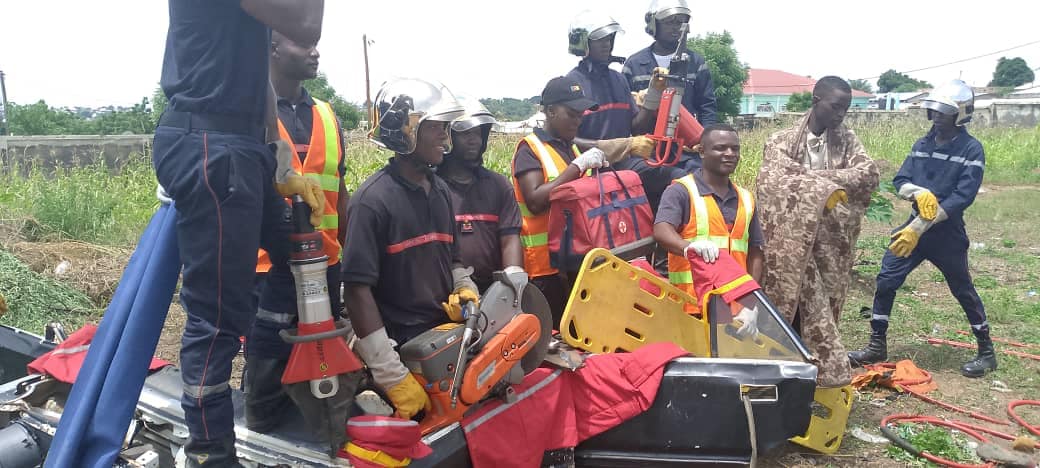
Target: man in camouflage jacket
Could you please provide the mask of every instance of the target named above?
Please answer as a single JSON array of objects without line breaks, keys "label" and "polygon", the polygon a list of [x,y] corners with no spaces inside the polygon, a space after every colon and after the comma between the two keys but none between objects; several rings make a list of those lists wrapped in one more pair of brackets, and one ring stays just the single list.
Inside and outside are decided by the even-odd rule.
[{"label": "man in camouflage jacket", "polygon": [[841,343],[837,325],[849,285],[855,245],[871,195],[880,182],[878,169],[855,134],[842,124],[851,101],[851,89],[845,81],[836,77],[825,77],[814,86],[811,110],[795,126],[771,135],[765,146],[762,165],[756,183],[756,196],[765,237],[766,271],[763,283],[764,290],[789,322],[793,323],[810,351],[819,359],[819,386],[838,387],[850,383],[851,374],[846,351]]}]

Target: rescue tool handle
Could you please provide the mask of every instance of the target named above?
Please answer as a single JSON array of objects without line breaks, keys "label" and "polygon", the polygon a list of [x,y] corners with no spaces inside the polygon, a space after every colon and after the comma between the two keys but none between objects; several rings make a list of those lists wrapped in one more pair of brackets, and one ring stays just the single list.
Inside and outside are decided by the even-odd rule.
[{"label": "rescue tool handle", "polygon": [[473,301],[467,301],[462,306],[464,315],[466,319],[463,336],[455,366],[452,379],[449,390],[449,394],[452,408],[454,408],[457,402],[463,375],[463,371],[467,361],[466,357],[470,346],[470,342],[473,332],[476,328],[480,313],[476,309]]},{"label": "rescue tool handle", "polygon": [[309,205],[305,202],[302,196],[298,194],[295,194],[291,197],[292,203],[293,232],[299,234],[311,233],[314,232],[314,228],[310,223],[311,210]]},{"label": "rescue tool handle", "polygon": [[284,329],[279,331],[280,337],[288,343],[293,344],[310,342],[340,337],[344,337],[350,334],[352,331],[351,325],[345,319],[340,319],[336,321],[337,328],[333,330],[300,336],[297,333],[297,329]]}]

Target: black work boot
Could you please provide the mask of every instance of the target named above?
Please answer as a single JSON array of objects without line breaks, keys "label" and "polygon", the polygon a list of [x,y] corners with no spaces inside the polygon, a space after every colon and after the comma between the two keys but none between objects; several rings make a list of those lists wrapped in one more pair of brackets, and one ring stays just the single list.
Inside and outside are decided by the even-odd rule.
[{"label": "black work boot", "polygon": [[869,342],[862,350],[848,352],[849,361],[852,367],[856,367],[885,361],[887,358],[887,339],[886,335],[872,332]]},{"label": "black work boot", "polygon": [[976,358],[964,364],[961,369],[962,376],[971,378],[976,378],[984,376],[987,372],[997,370],[997,362],[993,343],[988,334],[989,333],[980,333],[976,336],[978,345],[978,353]]}]

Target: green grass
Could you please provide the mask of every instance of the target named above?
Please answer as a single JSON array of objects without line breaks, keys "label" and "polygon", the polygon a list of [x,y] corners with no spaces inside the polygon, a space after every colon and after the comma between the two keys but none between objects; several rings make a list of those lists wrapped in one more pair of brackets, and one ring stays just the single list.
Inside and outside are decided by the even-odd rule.
[{"label": "green grass", "polygon": [[134,160],[117,173],[112,173],[100,163],[82,168],[72,168],[53,176],[48,176],[37,170],[30,170],[28,178],[18,176],[18,167],[0,176],[0,218],[26,218],[21,235],[31,241],[69,239],[104,245],[130,245],[134,243],[159,204],[154,196],[156,184],[151,166],[144,158]]},{"label": "green grass", "polygon": [[8,252],[0,250],[0,293],[4,296],[9,307],[9,311],[0,318],[0,323],[38,333],[42,333],[45,323],[54,320],[59,320],[70,330],[75,330],[89,319],[95,318],[100,312],[85,294],[59,282],[34,272]]},{"label": "green grass", "polygon": [[[981,462],[974,450],[968,445],[969,439],[961,433],[953,433],[942,427],[907,423],[897,425],[897,432],[899,436],[920,450],[925,451],[936,456],[957,462],[974,463]],[[925,466],[932,467],[937,466],[923,459],[917,458],[900,448],[890,444],[886,450],[887,454],[894,459],[905,462],[909,466]]]}]

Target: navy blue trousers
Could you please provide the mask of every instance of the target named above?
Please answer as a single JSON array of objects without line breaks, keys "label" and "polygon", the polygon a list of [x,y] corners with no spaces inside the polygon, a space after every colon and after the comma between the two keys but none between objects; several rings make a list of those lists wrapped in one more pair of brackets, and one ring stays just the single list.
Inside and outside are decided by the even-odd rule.
[{"label": "navy blue trousers", "polygon": [[876,279],[876,287],[871,324],[874,333],[884,335],[887,331],[889,320],[897,289],[902,286],[909,274],[925,260],[931,262],[943,275],[952,294],[958,301],[965,313],[975,335],[988,334],[989,329],[983,304],[973,284],[968,265],[968,256],[969,241],[962,220],[949,220],[937,225],[921,236],[917,246],[908,257],[900,258],[887,251],[883,257],[881,270]]},{"label": "navy blue trousers", "polygon": [[183,264],[183,280],[180,297],[187,315],[180,358],[183,385],[182,405],[191,440],[210,441],[233,438],[233,410],[229,383],[232,359],[240,349],[239,337],[247,333],[257,310],[254,284],[257,250],[262,246],[270,253],[273,264],[284,263],[288,255],[286,237],[290,229],[287,204],[272,186],[275,163],[273,154],[258,138],[234,134],[160,126],[156,130],[153,147],[153,163],[159,181],[174,200],[178,215],[177,229],[180,257]]}]

